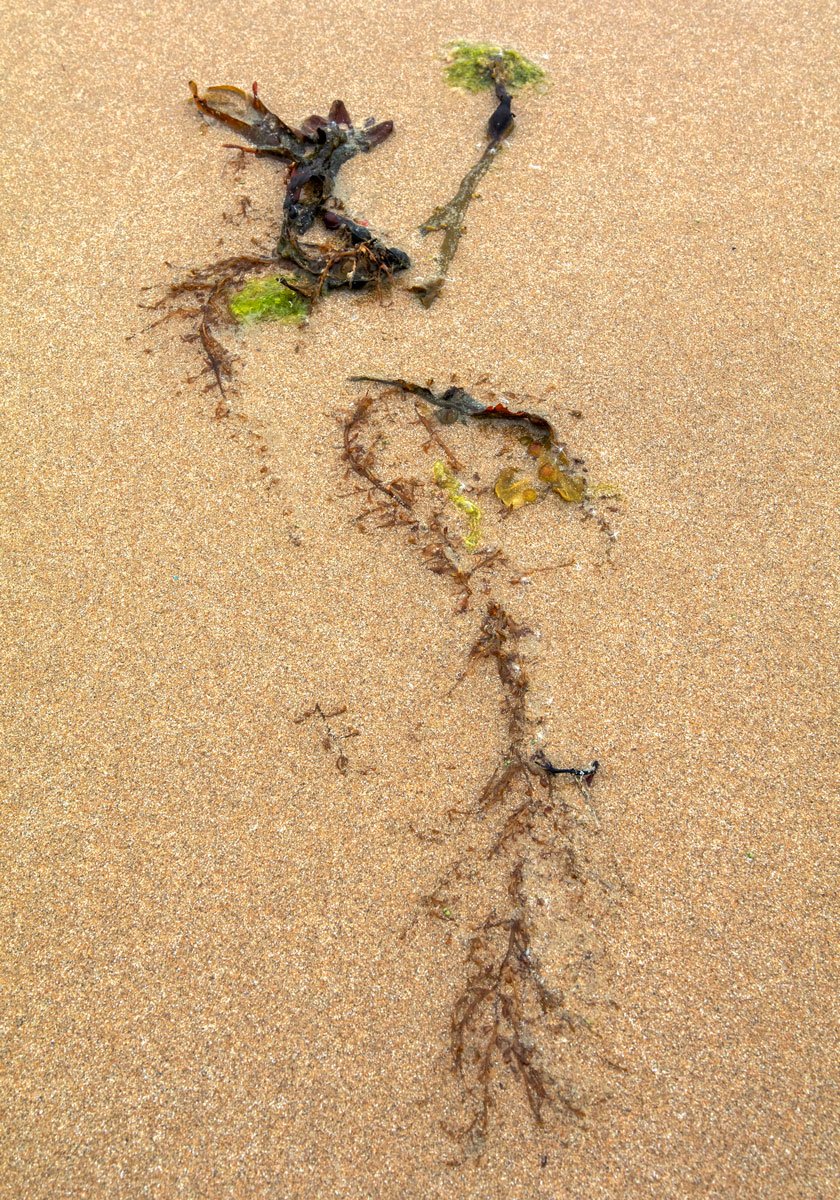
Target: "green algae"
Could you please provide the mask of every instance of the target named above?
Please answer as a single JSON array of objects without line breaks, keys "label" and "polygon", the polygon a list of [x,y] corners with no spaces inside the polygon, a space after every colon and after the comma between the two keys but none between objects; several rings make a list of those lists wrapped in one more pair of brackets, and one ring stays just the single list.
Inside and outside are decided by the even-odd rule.
[{"label": "green algae", "polygon": [[250,281],[230,297],[228,304],[230,313],[238,323],[248,325],[259,321],[272,320],[295,324],[301,324],[308,316],[310,305],[308,299],[292,288],[280,277],[269,276]]},{"label": "green algae", "polygon": [[481,511],[479,505],[464,494],[464,486],[441,459],[433,463],[433,477],[436,484],[445,492],[454,506],[468,518],[468,531],[463,539],[465,548],[471,552],[476,550],[480,542],[481,532]]},{"label": "green algae", "polygon": [[512,92],[525,86],[541,84],[547,76],[543,69],[513,49],[506,49],[487,43],[472,43],[462,40],[449,43],[446,70],[447,83],[474,92],[495,88],[496,83],[501,82]]}]

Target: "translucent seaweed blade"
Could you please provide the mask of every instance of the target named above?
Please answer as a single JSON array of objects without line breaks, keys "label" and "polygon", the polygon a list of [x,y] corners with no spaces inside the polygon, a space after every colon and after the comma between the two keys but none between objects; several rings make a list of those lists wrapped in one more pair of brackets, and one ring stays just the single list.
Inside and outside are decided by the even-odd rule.
[{"label": "translucent seaweed blade", "polygon": [[511,467],[502,471],[496,481],[494,489],[496,497],[507,507],[514,510],[535,502],[539,496],[533,482],[529,477],[517,478],[517,469]]},{"label": "translucent seaweed blade", "polygon": [[289,286],[280,277],[272,276],[250,281],[230,297],[229,310],[234,319],[241,324],[246,325],[268,320],[280,321],[284,323],[300,324],[307,318],[310,305],[307,299]]},{"label": "translucent seaweed blade", "polygon": [[479,505],[464,494],[463,484],[458,480],[447,465],[441,459],[433,464],[433,477],[436,483],[446,494],[455,507],[466,516],[468,523],[468,531],[463,538],[465,548],[472,553],[479,547],[481,536],[481,511]]}]

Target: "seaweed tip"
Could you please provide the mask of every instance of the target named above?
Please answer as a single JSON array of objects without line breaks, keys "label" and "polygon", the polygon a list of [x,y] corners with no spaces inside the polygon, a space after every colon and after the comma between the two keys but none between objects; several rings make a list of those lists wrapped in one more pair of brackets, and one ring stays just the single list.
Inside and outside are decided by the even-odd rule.
[{"label": "seaweed tip", "polygon": [[482,42],[472,42],[462,39],[456,39],[447,44],[445,70],[447,81],[450,85],[474,92],[491,89],[498,83],[503,83],[509,91],[515,91],[525,86],[543,84],[547,78],[545,70],[516,50]]}]

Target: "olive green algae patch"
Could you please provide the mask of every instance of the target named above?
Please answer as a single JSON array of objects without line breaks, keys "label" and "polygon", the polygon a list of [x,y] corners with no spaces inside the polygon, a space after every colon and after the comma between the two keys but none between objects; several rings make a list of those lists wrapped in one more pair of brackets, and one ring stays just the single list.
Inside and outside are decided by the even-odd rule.
[{"label": "olive green algae patch", "polygon": [[308,317],[310,305],[309,301],[278,277],[271,276],[252,280],[230,297],[228,304],[231,315],[238,323],[246,325],[261,321],[271,320],[300,325]]},{"label": "olive green algae patch", "polygon": [[488,43],[475,43],[459,40],[449,44],[447,51],[446,77],[449,85],[475,92],[491,89],[501,80],[511,92],[529,85],[536,85],[545,82],[546,74],[543,69],[513,49],[504,49]]}]

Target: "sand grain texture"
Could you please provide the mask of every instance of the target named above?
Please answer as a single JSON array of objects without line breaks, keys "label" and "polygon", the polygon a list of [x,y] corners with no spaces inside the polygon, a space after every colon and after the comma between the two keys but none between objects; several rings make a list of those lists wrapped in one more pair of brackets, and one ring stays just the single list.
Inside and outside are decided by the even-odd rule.
[{"label": "sand grain texture", "polygon": [[[328,8],[259,2],[243,6],[44,4],[4,16],[3,635],[3,1060],[0,1194],[12,1198],[433,1197],[827,1197],[832,1194],[832,887],[829,618],[832,604],[832,277],[836,168],[830,4],[589,5],[338,2]],[[354,399],[344,377],[357,372],[446,382],[451,373],[538,395],[599,478],[617,482],[628,500],[612,565],[572,514],[515,527],[538,555],[579,557],[578,569],[536,579],[512,604],[542,634],[529,668],[555,758],[603,760],[596,792],[607,845],[633,889],[601,931],[596,980],[619,1006],[603,1028],[629,1072],[581,1131],[560,1124],[538,1135],[512,1090],[484,1162],[453,1169],[439,1123],[453,1104],[444,1051],[459,958],[432,927],[405,943],[398,935],[447,854],[412,833],[476,790],[499,748],[498,691],[489,672],[471,677],[463,701],[491,732],[470,725],[446,693],[474,637],[480,607],[455,615],[452,594],[393,529],[362,533],[341,475],[339,416]],[[444,298],[427,313],[403,292],[389,305],[331,296],[304,331],[264,328],[241,339],[239,419],[217,423],[175,327],[126,341],[143,323],[141,287],[270,233],[277,180],[266,163],[232,167],[232,156],[187,103],[186,81],[262,83],[267,102],[294,120],[343,96],[354,116],[394,119],[397,135],[341,177],[355,209],[428,265],[435,251],[411,233],[455,184],[480,141],[487,102],[445,89],[436,55],[450,36],[491,37],[545,58],[552,89],[518,99],[519,129],[481,189]],[[348,706],[350,771],[342,778],[299,713],[317,703]],[[563,927],[546,924],[543,955],[562,967]],[[256,204],[253,221],[222,223],[245,192]]]}]

